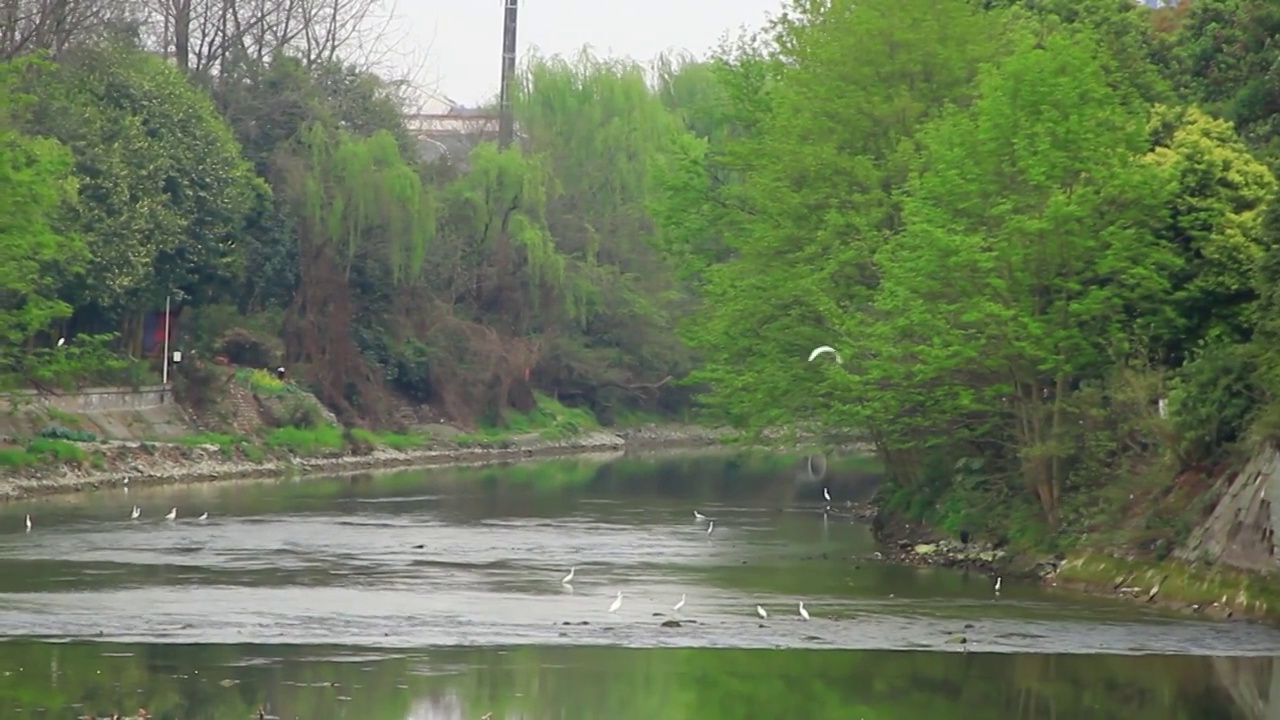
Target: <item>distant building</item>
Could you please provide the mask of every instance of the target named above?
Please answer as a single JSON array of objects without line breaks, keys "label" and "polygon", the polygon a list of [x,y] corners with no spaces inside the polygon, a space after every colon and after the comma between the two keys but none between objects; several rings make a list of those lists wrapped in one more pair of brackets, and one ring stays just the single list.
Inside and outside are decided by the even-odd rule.
[{"label": "distant building", "polygon": [[[498,140],[499,118],[496,110],[488,108],[468,108],[460,105],[445,96],[432,96],[423,104],[422,111],[406,118],[406,126],[418,139],[423,159],[428,162],[462,163],[473,148],[481,142]],[[516,134],[519,139],[523,136],[517,124]]]}]

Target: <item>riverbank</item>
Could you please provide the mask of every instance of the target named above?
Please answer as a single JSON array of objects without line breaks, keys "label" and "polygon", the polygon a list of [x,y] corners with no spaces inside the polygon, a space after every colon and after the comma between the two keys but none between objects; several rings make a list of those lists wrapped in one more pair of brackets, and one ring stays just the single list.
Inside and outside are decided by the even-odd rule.
[{"label": "riverbank", "polygon": [[883,545],[883,561],[919,566],[964,568],[997,577],[1029,580],[1068,592],[1145,604],[1183,614],[1221,620],[1246,620],[1280,624],[1280,580],[1263,574],[1220,565],[1193,563],[1173,558],[1161,560],[1135,555],[1123,558],[1094,550],[1082,550],[1056,555],[1038,554],[976,541],[964,544],[919,523],[906,522],[879,512],[871,522],[878,541]]},{"label": "riverbank", "polygon": [[175,442],[137,442],[129,441],[76,443],[82,453],[65,462],[11,469],[0,477],[0,501],[9,502],[47,495],[118,487],[206,482],[218,480],[262,478],[285,474],[320,474],[435,466],[489,464],[529,459],[547,459],[580,454],[662,448],[702,448],[722,446],[737,437],[733,430],[685,425],[647,425],[632,428],[588,432],[569,438],[550,440],[535,435],[517,436],[481,443],[432,442],[421,447],[403,448],[365,446],[304,455],[282,450],[273,451],[259,447]]}]

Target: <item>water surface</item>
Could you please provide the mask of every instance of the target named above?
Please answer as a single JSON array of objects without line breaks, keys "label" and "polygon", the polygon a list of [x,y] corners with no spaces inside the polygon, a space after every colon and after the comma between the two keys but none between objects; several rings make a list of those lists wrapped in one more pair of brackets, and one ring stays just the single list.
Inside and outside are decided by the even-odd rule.
[{"label": "water surface", "polygon": [[[844,501],[866,498],[877,476],[865,461],[833,462],[819,481],[791,458],[701,455],[569,461],[339,478],[222,484],[103,493],[10,506],[0,512],[0,636],[7,637],[0,714],[71,711],[124,712],[136,697],[158,718],[243,717],[263,701],[280,717],[465,718],[493,711],[498,718],[871,717],[1086,717],[1253,718],[1270,694],[1236,687],[1268,687],[1280,631],[1241,623],[1213,623],[1007,582],[998,597],[986,575],[879,564],[869,528],[845,513]],[[823,513],[822,487],[833,494],[833,513]],[[715,520],[714,532],[693,515],[694,508]],[[791,699],[787,706],[761,699],[772,692]],[[618,613],[607,612],[618,590],[625,597]],[[797,614],[801,599],[813,617],[806,623]],[[22,516],[30,512],[35,529],[24,533]],[[571,586],[560,582],[571,566],[577,569]],[[162,519],[176,505],[178,520]]]}]

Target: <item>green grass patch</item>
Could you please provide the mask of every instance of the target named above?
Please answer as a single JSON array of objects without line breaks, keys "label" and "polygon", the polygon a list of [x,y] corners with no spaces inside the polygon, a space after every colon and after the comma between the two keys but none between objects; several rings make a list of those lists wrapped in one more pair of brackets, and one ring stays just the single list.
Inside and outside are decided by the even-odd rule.
[{"label": "green grass patch", "polygon": [[311,454],[342,449],[345,444],[342,428],[330,425],[312,428],[283,427],[272,430],[263,443],[270,448],[286,449],[299,454]]},{"label": "green grass patch", "polygon": [[499,440],[515,435],[537,434],[547,440],[560,440],[576,436],[600,427],[597,418],[588,410],[580,408],[570,408],[543,394],[535,393],[535,407],[528,412],[508,411],[503,426],[485,425],[473,432],[458,436],[457,441],[464,443],[480,443]]},{"label": "green grass patch", "polygon": [[0,451],[0,468],[15,469],[25,467],[32,464],[37,459],[30,456],[24,448],[2,448]]},{"label": "green grass patch", "polygon": [[613,411],[614,426],[620,428],[634,428],[649,425],[659,425],[673,421],[673,418],[666,417],[656,412],[632,409],[623,407]]},{"label": "green grass patch", "polygon": [[88,459],[89,453],[73,442],[59,439],[41,438],[36,438],[29,443],[26,449],[27,454],[39,458],[52,462],[82,462]]},{"label": "green grass patch", "polygon": [[1114,590],[1135,586],[1147,594],[1153,587],[1160,587],[1158,599],[1206,605],[1217,602],[1240,612],[1257,617],[1280,618],[1280,580],[1254,572],[1223,566],[1174,560],[1157,561],[1127,560],[1100,553],[1085,553],[1068,558],[1060,567],[1057,577],[1063,581]]}]

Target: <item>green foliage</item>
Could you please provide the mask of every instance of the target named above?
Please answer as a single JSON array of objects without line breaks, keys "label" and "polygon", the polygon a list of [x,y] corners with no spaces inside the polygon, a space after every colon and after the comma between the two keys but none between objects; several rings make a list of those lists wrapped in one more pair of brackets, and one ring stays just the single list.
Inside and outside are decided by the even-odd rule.
[{"label": "green foliage", "polygon": [[192,297],[205,298],[243,273],[235,243],[263,183],[253,175],[227,125],[218,116],[211,100],[161,57],[126,46],[79,47],[56,63],[24,73],[27,90],[41,98],[30,129],[51,135],[72,147],[79,184],[77,202],[69,205],[65,226],[82,236],[92,252],[85,273],[61,275],[70,282],[64,291],[80,305],[92,304],[119,312],[163,306],[166,295],[177,289]]},{"label": "green foliage", "polygon": [[277,377],[275,373],[264,369],[242,369],[235,372],[236,379],[255,393],[270,396],[283,395],[296,390],[295,386],[288,382]]},{"label": "green foliage", "polygon": [[459,436],[458,440],[463,443],[492,441],[512,436],[536,434],[545,440],[561,440],[573,437],[599,428],[599,423],[593,414],[583,409],[567,407],[550,397],[537,393],[535,407],[527,412],[513,411],[505,414],[501,425],[487,424],[475,432]]},{"label": "green foliage", "polygon": [[1164,328],[1171,360],[1177,362],[1188,349],[1203,340],[1241,342],[1249,339],[1255,321],[1259,264],[1264,254],[1275,245],[1275,239],[1264,236],[1262,224],[1265,209],[1278,187],[1269,167],[1252,155],[1229,123],[1193,107],[1179,110],[1156,105],[1150,125],[1154,148],[1147,157],[1170,174],[1177,188],[1167,204],[1168,225],[1160,231],[1161,239],[1176,249],[1182,260],[1180,269],[1172,275],[1176,319]]},{"label": "green foliage", "polygon": [[264,444],[267,448],[288,450],[300,455],[311,455],[341,450],[345,445],[341,428],[330,425],[305,428],[297,427],[282,427],[271,431],[264,440]]},{"label": "green foliage", "polygon": [[[1226,448],[1272,417],[1276,383],[1274,289],[1280,274],[1275,177],[1230,125],[1170,92],[1196,86],[1227,53],[1265,64],[1263,45],[1230,46],[1231,38],[1262,38],[1223,8],[1230,5],[1269,23],[1258,2],[1207,2],[1180,27],[1129,2],[870,2],[793,3],[764,33],[727,48],[710,67],[720,92],[688,94],[702,124],[658,164],[657,242],[699,290],[701,304],[684,331],[703,359],[689,380],[715,415],[754,428],[805,421],[832,428],[858,429],[877,445],[893,481],[885,495],[888,507],[954,532],[963,526],[1004,535],[1022,544],[1061,545],[1103,523],[1098,507],[1110,478],[1155,477],[1167,485],[1180,465],[1219,458]],[[1170,84],[1157,65],[1170,57],[1195,57],[1205,72]],[[804,362],[811,348],[836,345],[844,362]],[[1180,533],[1175,510],[1142,532]],[[676,97],[677,84],[667,81],[663,98]],[[1234,27],[1211,38],[1214,24]]]},{"label": "green foliage", "polygon": [[145,365],[122,357],[113,348],[116,333],[78,335],[61,346],[43,347],[28,350],[22,358],[13,363],[9,378],[0,377],[0,382],[8,380],[11,385],[23,380],[33,381],[41,385],[65,390],[88,386],[135,385],[158,382],[159,378],[149,375]]},{"label": "green foliage", "polygon": [[300,132],[298,156],[282,158],[281,163],[301,235],[309,243],[333,243],[343,256],[344,275],[349,278],[358,253],[379,245],[394,280],[405,281],[420,269],[432,229],[432,208],[417,172],[405,161],[394,135],[382,130],[366,138],[312,122]]},{"label": "green foliage", "polygon": [[88,459],[89,453],[70,440],[47,438],[40,437],[32,440],[26,447],[26,454],[36,460],[51,463],[81,463]]},{"label": "green foliage", "polygon": [[1274,159],[1280,151],[1280,115],[1274,88],[1280,72],[1280,51],[1273,39],[1280,33],[1280,8],[1268,0],[1196,0],[1191,3],[1175,35],[1172,54],[1175,63],[1170,74],[1190,98],[1237,125],[1245,137]]},{"label": "green foliage", "polygon": [[53,266],[60,265],[71,270],[83,257],[84,245],[73,235],[62,235],[55,228],[58,210],[75,192],[71,153],[57,140],[24,136],[18,129],[27,118],[33,98],[17,91],[15,77],[25,68],[0,65],[0,373],[11,373],[24,361],[22,343],[54,321],[69,316],[73,308],[56,297],[56,286],[50,282]]},{"label": "green foliage", "polygon": [[[841,315],[865,301],[875,275],[868,262],[898,219],[892,187],[907,176],[909,139],[919,124],[948,102],[968,99],[977,65],[995,55],[997,25],[966,3],[872,2],[796,3],[771,26],[766,52],[749,46],[722,61],[731,104],[743,104],[726,112],[732,118],[763,112],[748,122],[753,131],[727,143],[701,177],[691,164],[699,154],[692,148],[674,187],[668,183],[663,224],[688,238],[691,224],[696,232],[699,215],[711,207],[720,238],[703,248],[722,242],[732,259],[707,268],[700,287],[704,309],[686,324],[685,336],[699,351],[702,362],[689,381],[709,389],[703,397],[735,422],[756,426],[784,425],[829,405],[831,398],[815,391],[811,370],[796,360],[830,339],[830,315]],[[709,181],[719,165],[731,169],[741,181],[720,185]],[[704,264],[719,254],[698,250]]]}]

